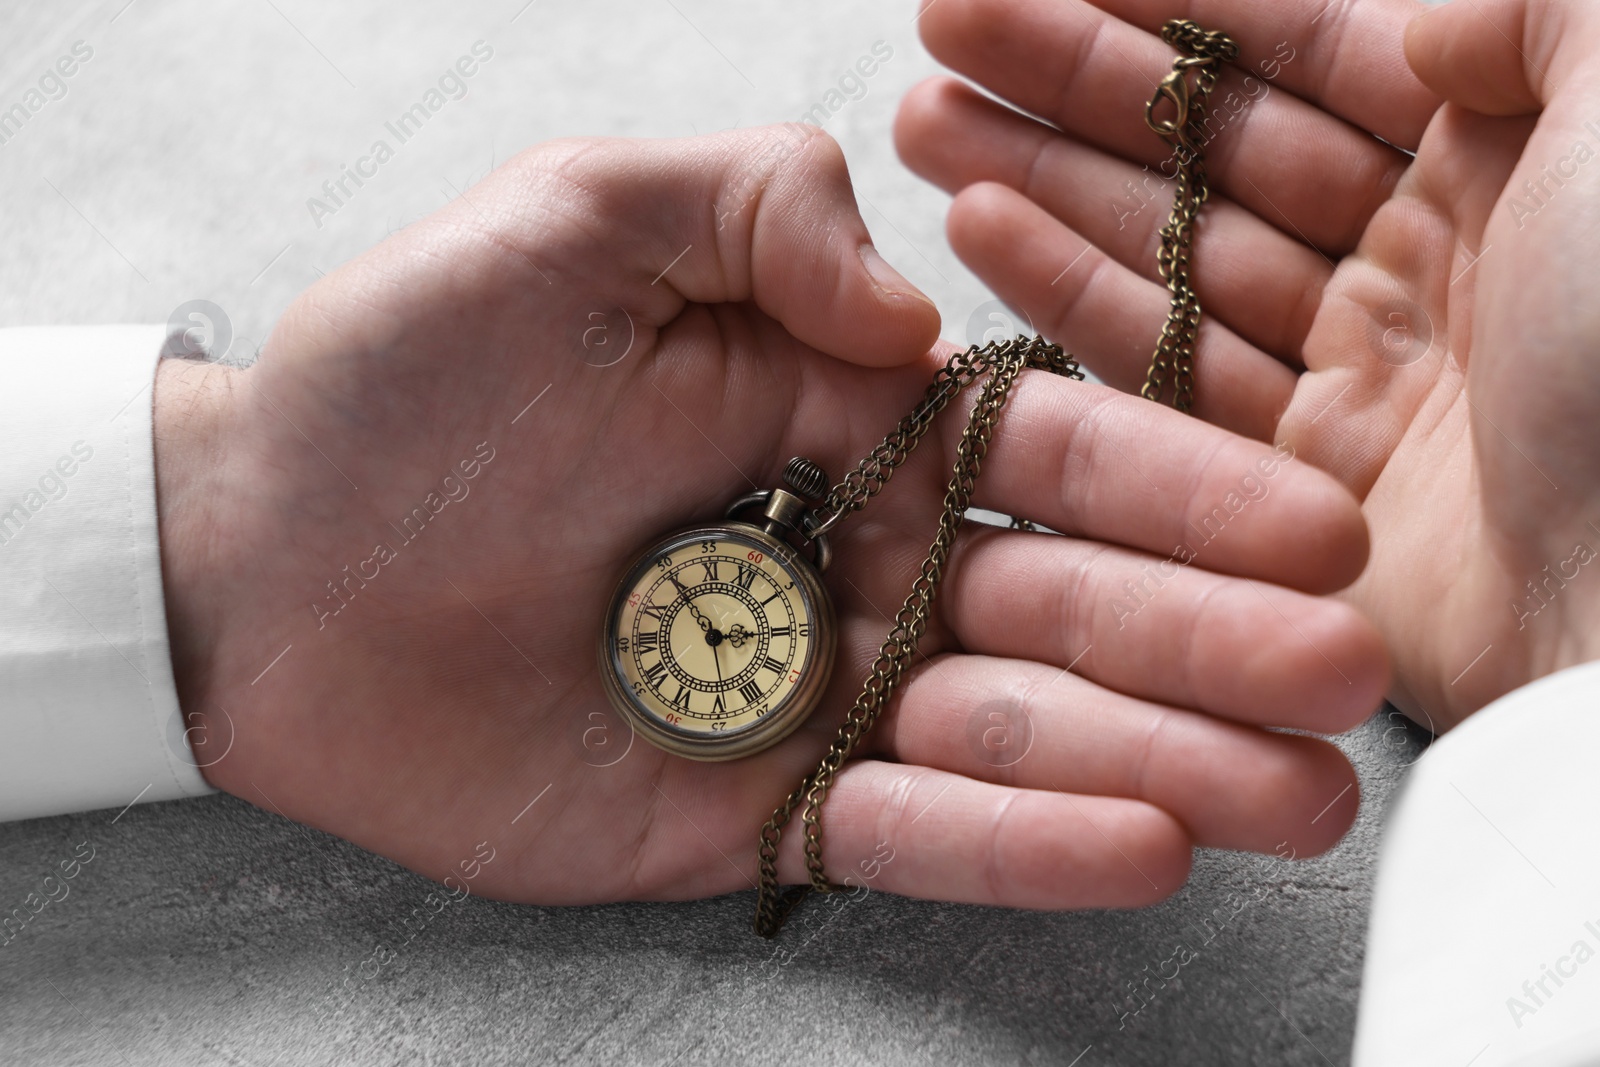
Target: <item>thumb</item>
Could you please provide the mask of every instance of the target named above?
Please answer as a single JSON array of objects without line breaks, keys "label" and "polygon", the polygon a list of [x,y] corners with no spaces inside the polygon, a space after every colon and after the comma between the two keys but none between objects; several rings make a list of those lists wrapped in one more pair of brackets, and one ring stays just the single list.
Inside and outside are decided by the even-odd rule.
[{"label": "thumb", "polygon": [[1542,0],[1457,0],[1419,15],[1406,28],[1405,56],[1417,77],[1440,96],[1467,109],[1491,116],[1527,115],[1540,111],[1592,50],[1600,25],[1587,2],[1565,3]]},{"label": "thumb", "polygon": [[923,356],[937,339],[940,319],[935,305],[879,255],[857,208],[843,153],[835,141],[818,128],[795,124],[664,141],[604,140],[552,145],[563,187],[583,189],[583,209],[601,243],[615,241],[597,260],[635,296],[653,308],[667,295],[675,298],[659,310],[665,323],[687,303],[753,302],[802,342],[840,359],[867,366],[896,366]]}]

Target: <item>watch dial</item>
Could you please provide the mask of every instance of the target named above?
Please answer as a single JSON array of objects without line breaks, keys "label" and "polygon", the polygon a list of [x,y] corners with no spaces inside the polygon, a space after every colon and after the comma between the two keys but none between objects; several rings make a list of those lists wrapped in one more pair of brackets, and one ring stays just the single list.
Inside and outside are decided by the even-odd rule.
[{"label": "watch dial", "polygon": [[752,727],[778,713],[805,677],[817,647],[815,612],[793,561],[775,556],[770,545],[721,530],[707,539],[670,543],[636,567],[627,585],[609,637],[611,663],[634,707],[677,735],[709,741]]}]

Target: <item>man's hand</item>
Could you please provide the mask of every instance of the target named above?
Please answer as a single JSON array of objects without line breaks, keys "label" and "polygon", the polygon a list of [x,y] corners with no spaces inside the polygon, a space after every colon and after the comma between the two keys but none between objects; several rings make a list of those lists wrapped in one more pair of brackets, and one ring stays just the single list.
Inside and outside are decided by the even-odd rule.
[{"label": "man's hand", "polygon": [[1442,730],[1516,685],[1600,654],[1600,403],[1593,353],[1600,322],[1594,249],[1600,214],[1600,71],[1591,60],[1600,36],[1600,9],[1591,3],[1474,0],[1431,11],[1409,0],[1220,0],[1216,2],[941,0],[921,20],[928,46],[946,63],[1059,130],[1006,110],[947,78],[923,84],[905,101],[896,135],[910,165],[957,195],[948,223],[953,246],[991,285],[1120,388],[1138,386],[1166,305],[1153,250],[1171,198],[1160,177],[1166,148],[1142,123],[1143,107],[1172,56],[1156,35],[1164,18],[1190,16],[1235,35],[1244,53],[1214,93],[1208,156],[1215,194],[1201,224],[1193,270],[1208,318],[1197,357],[1199,416],[1255,438],[1284,442],[1362,497],[1373,538],[1372,564],[1348,597],[1377,621],[1397,662],[1395,700],[1420,722]]},{"label": "man's hand", "polygon": [[[810,455],[841,475],[911,408],[941,361],[935,309],[872,251],[837,147],[818,131],[793,127],[672,142],[567,141],[526,152],[449,206],[324,279],[293,304],[250,370],[166,363],[156,389],[163,554],[180,690],[208,779],[245,799],[340,835],[434,877],[474,875],[471,890],[507,899],[559,903],[710,895],[752,885],[757,829],[826,749],[927,548],[964,418],[952,410],[879,499],[841,528],[827,581],[840,608],[841,661],[825,704],[800,733],[760,757],[711,766],[668,756],[635,739],[607,705],[596,671],[600,622],[621,570],[643,544],[773,483],[790,455]],[[1340,731],[1367,715],[1388,682],[1378,635],[1349,606],[1312,596],[1352,581],[1366,561],[1365,530],[1355,501],[1329,477],[1265,447],[1103,388],[1029,373],[1004,414],[979,487],[980,503],[1074,533],[1071,539],[986,528],[963,536],[920,661],[865,754],[841,773],[825,811],[829,873],[900,893],[1031,907],[1124,906],[1158,899],[1183,883],[1192,844],[1307,854],[1337,841],[1357,809],[1352,769],[1332,745],[1263,726]],[[789,834],[779,873],[803,881],[798,835]]]}]

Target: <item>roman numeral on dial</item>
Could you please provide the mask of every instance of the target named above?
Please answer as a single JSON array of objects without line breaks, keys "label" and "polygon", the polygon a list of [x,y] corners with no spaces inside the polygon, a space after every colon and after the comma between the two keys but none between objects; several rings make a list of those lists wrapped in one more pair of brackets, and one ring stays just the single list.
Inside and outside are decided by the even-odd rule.
[{"label": "roman numeral on dial", "polygon": [[735,583],[745,591],[749,591],[754,580],[758,573],[757,569],[744,564],[739,564]]},{"label": "roman numeral on dial", "polygon": [[762,689],[756,682],[750,681],[740,687],[739,691],[741,696],[745,699],[747,705],[756,703],[762,697]]},{"label": "roman numeral on dial", "polygon": [[653,689],[659,689],[660,684],[665,678],[667,672],[664,664],[659,659],[655,664],[643,671],[643,677],[646,683]]}]

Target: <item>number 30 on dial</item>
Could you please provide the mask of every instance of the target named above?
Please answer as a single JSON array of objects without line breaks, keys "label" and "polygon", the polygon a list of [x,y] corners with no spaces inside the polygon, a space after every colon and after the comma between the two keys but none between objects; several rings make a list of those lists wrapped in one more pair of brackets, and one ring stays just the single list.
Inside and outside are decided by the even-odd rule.
[{"label": "number 30 on dial", "polygon": [[833,609],[815,569],[791,547],[752,525],[731,523],[683,530],[647,550],[625,574],[608,612],[601,650],[601,670],[609,698],[642,737],[666,751],[698,760],[724,760],[748,756],[778,743],[798,727],[816,706],[831,674],[835,648]]}]

